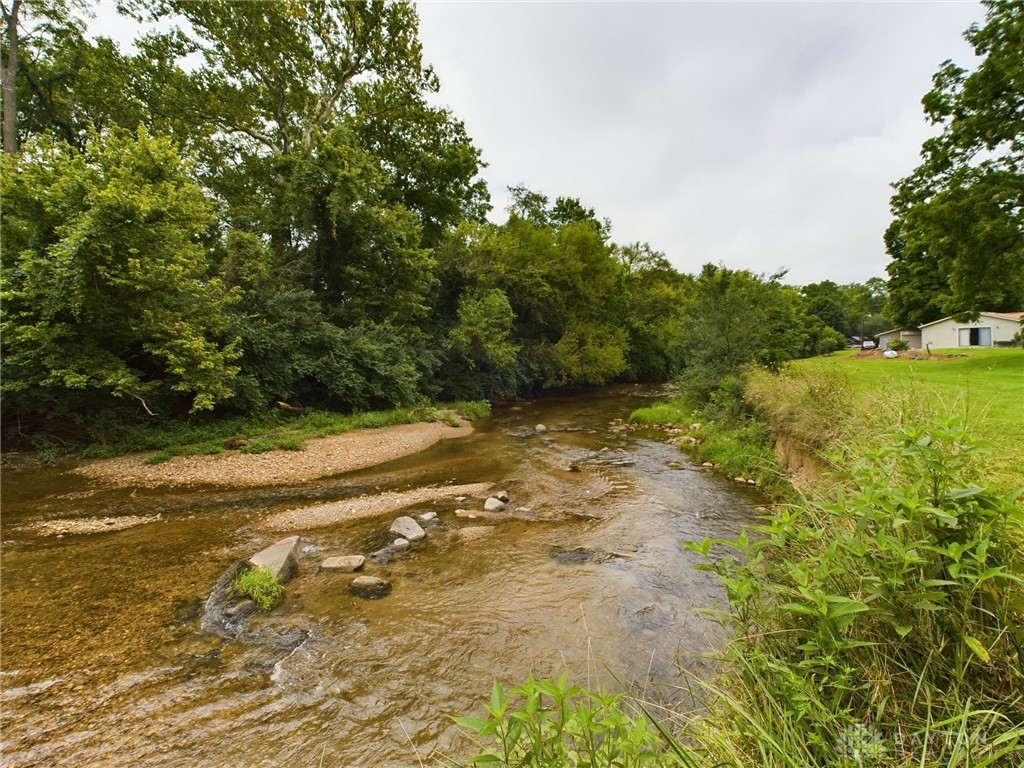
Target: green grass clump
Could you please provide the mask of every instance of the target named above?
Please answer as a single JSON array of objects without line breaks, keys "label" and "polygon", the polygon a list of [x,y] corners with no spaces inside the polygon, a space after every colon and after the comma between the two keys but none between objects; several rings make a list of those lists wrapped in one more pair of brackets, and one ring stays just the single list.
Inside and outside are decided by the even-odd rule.
[{"label": "green grass clump", "polygon": [[293,451],[302,451],[306,449],[306,443],[305,439],[298,435],[284,435],[275,439],[274,443],[276,448],[280,450]]},{"label": "green grass clump", "polygon": [[479,401],[458,401],[448,404],[446,407],[451,409],[464,416],[467,420],[472,421],[485,418],[490,415],[491,411],[490,403],[484,400]]},{"label": "green grass clump", "polygon": [[633,411],[629,417],[629,422],[645,426],[661,426],[689,424],[700,420],[700,415],[689,398],[683,398],[668,402],[658,403]]},{"label": "green grass clump", "polygon": [[257,439],[248,442],[240,448],[240,452],[247,455],[255,455],[265,453],[272,451],[276,448],[275,442],[270,439]]},{"label": "green grass clump", "polygon": [[262,566],[258,568],[248,568],[240,572],[234,579],[234,585],[238,592],[250,598],[258,605],[260,609],[266,611],[270,609],[284,593],[284,587],[273,576],[268,566]]},{"label": "green grass clump", "polygon": [[95,444],[86,448],[81,454],[81,458],[86,459],[105,459],[115,457],[118,453],[115,447],[107,444]]},{"label": "green grass clump", "polygon": [[143,463],[147,465],[155,465],[167,462],[168,461],[178,455],[178,450],[174,449],[164,449],[145,459]]},{"label": "green grass clump", "polygon": [[189,445],[182,448],[181,454],[186,456],[205,455],[219,455],[227,450],[223,440],[216,439],[200,443]]}]

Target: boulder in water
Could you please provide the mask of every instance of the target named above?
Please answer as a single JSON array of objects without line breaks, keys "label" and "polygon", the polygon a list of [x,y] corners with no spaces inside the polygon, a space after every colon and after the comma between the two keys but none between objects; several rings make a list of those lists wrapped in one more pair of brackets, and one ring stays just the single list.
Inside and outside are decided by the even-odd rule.
[{"label": "boulder in water", "polygon": [[359,576],[349,586],[349,591],[354,595],[366,599],[380,599],[391,593],[392,585],[387,581],[378,577],[370,576]]},{"label": "boulder in water", "polygon": [[338,556],[326,558],[321,565],[321,570],[332,572],[343,572],[341,573],[353,572],[362,568],[365,562],[365,557],[361,555],[354,555],[352,556]]},{"label": "boulder in water", "polygon": [[412,518],[407,516],[396,518],[390,529],[390,533],[413,542],[421,540],[427,536],[422,527]]},{"label": "boulder in water", "polygon": [[484,504],[484,510],[487,512],[493,512],[501,510],[505,507],[505,503],[499,499],[494,497],[489,497]]},{"label": "boulder in water", "polygon": [[248,562],[254,568],[268,567],[272,576],[280,583],[283,584],[290,580],[297,569],[297,553],[300,536],[292,536],[281,540],[252,556]]}]

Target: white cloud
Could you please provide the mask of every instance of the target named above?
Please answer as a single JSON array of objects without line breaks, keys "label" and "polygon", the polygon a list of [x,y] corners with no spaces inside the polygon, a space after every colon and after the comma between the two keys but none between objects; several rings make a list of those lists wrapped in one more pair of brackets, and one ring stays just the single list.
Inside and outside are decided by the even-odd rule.
[{"label": "white cloud", "polygon": [[888,221],[889,184],[914,168],[922,140],[931,132],[921,115],[920,98],[929,89],[931,75],[946,57],[969,63],[970,51],[960,34],[971,22],[983,20],[983,9],[976,3],[857,4],[421,3],[421,34],[426,54],[442,79],[442,98],[464,122],[489,165],[485,171],[499,219],[507,202],[506,186],[521,183],[548,195],[573,195],[613,220],[616,241],[646,240],[669,256],[679,269],[692,272],[708,261],[769,272],[786,267],[792,282],[859,281],[883,274],[887,260],[881,238]]}]

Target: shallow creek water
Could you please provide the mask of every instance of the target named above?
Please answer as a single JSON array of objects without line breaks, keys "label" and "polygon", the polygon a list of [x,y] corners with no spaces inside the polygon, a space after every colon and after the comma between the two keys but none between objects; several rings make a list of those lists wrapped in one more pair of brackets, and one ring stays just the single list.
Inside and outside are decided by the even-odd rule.
[{"label": "shallow creek water", "polygon": [[[411,766],[435,752],[464,756],[472,749],[449,717],[478,713],[494,679],[511,684],[568,670],[574,682],[594,687],[627,685],[687,706],[685,685],[720,639],[720,630],[697,612],[724,597],[713,577],[690,569],[697,557],[680,546],[683,539],[732,536],[753,519],[758,495],[692,465],[656,431],[619,431],[611,425],[659,393],[646,387],[614,387],[580,395],[548,397],[496,410],[472,435],[379,467],[285,488],[112,489],[62,470],[40,467],[4,471],[2,489],[2,655],[0,659],[0,766]],[[392,515],[303,532],[301,567],[281,606],[248,622],[259,642],[234,642],[202,631],[199,620],[212,586],[227,567],[287,534],[263,531],[260,520],[283,510],[382,491],[487,481],[509,492],[511,512],[492,520],[455,518],[455,507],[482,509],[481,500],[424,504],[405,513],[436,511],[444,524],[386,566],[369,560],[363,572],[388,578],[395,588],[387,598],[366,602],[347,593],[353,575],[317,573],[317,563],[328,554],[369,554],[388,543]],[[161,520],[128,530],[87,535],[43,536],[26,527],[42,519],[158,514]],[[545,435],[532,432],[538,422],[550,427]],[[459,527],[488,528],[460,536]]]}]

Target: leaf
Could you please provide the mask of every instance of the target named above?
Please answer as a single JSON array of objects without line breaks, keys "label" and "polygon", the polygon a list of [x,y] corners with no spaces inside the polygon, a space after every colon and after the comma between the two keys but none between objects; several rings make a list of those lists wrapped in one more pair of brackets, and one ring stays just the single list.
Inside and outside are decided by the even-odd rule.
[{"label": "leaf", "polygon": [[454,717],[453,721],[458,725],[479,734],[487,729],[493,722],[492,720],[475,717],[463,716],[461,717]]},{"label": "leaf", "polygon": [[837,604],[830,606],[828,610],[828,618],[836,618],[868,611],[870,607],[865,604],[857,601],[850,601]]},{"label": "leaf", "polygon": [[971,649],[973,653],[986,663],[990,661],[990,655],[988,651],[980,641],[971,636],[964,636],[964,640],[967,646]]}]

